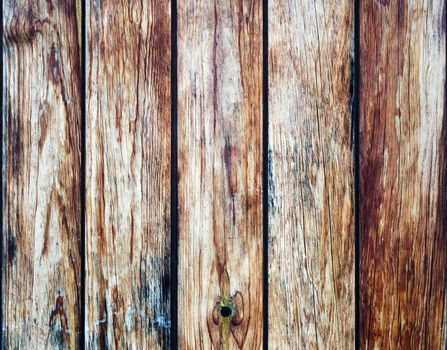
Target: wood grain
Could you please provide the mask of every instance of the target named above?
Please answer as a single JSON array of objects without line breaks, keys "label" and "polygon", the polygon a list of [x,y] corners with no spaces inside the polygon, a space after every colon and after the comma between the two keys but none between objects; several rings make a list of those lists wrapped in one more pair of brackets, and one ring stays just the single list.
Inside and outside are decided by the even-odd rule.
[{"label": "wood grain", "polygon": [[118,0],[114,1],[87,1],[87,103],[86,230],[87,288],[86,293],[87,349],[151,349],[168,348],[170,329],[170,105],[170,3],[166,0],[137,1]]},{"label": "wood grain", "polygon": [[2,112],[3,130],[3,173],[2,188],[3,194],[2,261],[3,349],[53,348],[64,349],[78,347],[80,343],[80,233],[80,51],[77,18],[80,3],[68,0],[63,2],[50,0],[42,1],[6,0],[3,4],[3,108]]},{"label": "wood grain", "polygon": [[446,162],[445,157],[446,89],[446,5],[444,0],[422,1],[362,1],[360,9],[360,68],[360,160],[361,166],[360,203],[361,289],[360,334],[361,349],[445,349],[445,285],[446,255],[445,210]]},{"label": "wood grain", "polygon": [[[260,349],[262,345],[262,260],[261,204],[262,124],[261,102],[262,88],[262,13],[261,0],[199,1],[178,1],[178,53],[179,215],[179,345],[181,349]],[[226,310],[231,315],[224,317]]]},{"label": "wood grain", "polygon": [[269,147],[268,151],[269,171],[269,261],[269,346],[273,349],[354,349],[354,204],[351,94],[353,74],[351,68],[353,49],[353,2],[344,0],[335,2],[278,0],[269,2],[269,65]]}]

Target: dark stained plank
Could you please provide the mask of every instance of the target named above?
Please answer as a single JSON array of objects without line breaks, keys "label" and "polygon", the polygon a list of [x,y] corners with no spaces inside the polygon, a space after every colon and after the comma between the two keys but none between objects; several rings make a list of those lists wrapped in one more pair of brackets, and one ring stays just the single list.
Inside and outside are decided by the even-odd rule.
[{"label": "dark stained plank", "polygon": [[86,254],[87,260],[86,305],[87,349],[167,349],[169,345],[170,321],[170,102],[170,2],[166,0],[139,1],[135,0],[95,1],[87,0],[87,51],[86,192]]},{"label": "dark stained plank", "polygon": [[58,349],[78,348],[81,342],[80,257],[80,62],[79,28],[80,3],[73,0],[61,1],[48,0],[44,1],[6,0],[2,2],[3,10],[3,108],[2,112],[3,172],[2,188],[3,194],[2,261],[3,349],[53,348]]},{"label": "dark stained plank", "polygon": [[352,105],[351,86],[353,78],[351,69],[353,49],[353,1],[335,1],[279,0],[269,2],[268,72],[269,76],[269,146],[268,150],[269,172],[269,261],[268,327],[269,345],[272,349],[353,349],[355,324],[354,301],[354,190],[352,135]]},{"label": "dark stained plank", "polygon": [[261,107],[262,85],[262,1],[239,0],[235,1],[202,0],[194,1],[178,0],[178,53],[179,215],[179,349],[260,349],[262,345],[262,235],[261,224],[262,202],[261,188],[262,150],[262,111]]},{"label": "dark stained plank", "polygon": [[381,1],[360,1],[360,176],[360,246],[361,250],[360,283],[361,290],[360,317],[360,344],[362,349],[445,349],[445,272],[446,268],[445,195],[446,161],[445,157],[446,95],[446,5],[444,0],[422,1]]}]

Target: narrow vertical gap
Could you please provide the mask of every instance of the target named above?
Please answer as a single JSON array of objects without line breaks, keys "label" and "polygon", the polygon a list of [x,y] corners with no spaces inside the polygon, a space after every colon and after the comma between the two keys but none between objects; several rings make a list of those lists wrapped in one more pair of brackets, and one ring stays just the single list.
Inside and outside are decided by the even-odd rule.
[{"label": "narrow vertical gap", "polygon": [[86,326],[85,323],[86,318],[85,314],[86,310],[86,255],[86,224],[85,220],[86,198],[85,191],[86,193],[86,102],[86,46],[86,0],[81,0],[81,28],[80,59],[81,68],[80,91],[81,128],[81,178],[80,199],[81,221],[80,244],[81,266],[81,284],[80,289],[81,303],[80,301],[81,308],[80,315],[81,333],[80,338],[81,340],[80,349],[84,349],[87,341],[85,331]]},{"label": "narrow vertical gap", "polygon": [[354,193],[355,201],[354,205],[355,215],[355,349],[360,349],[360,225],[359,221],[360,199],[360,122],[360,108],[359,85],[360,81],[360,0],[355,0],[354,5],[354,59],[353,80],[353,122],[354,144]]},{"label": "narrow vertical gap", "polygon": [[171,212],[171,293],[171,349],[177,349],[178,345],[178,254],[178,219],[178,129],[178,116],[177,118],[178,108],[177,67],[177,0],[171,0],[171,168],[170,183],[171,187],[170,200],[171,204],[170,208]]},{"label": "narrow vertical gap", "polygon": [[0,349],[4,349],[4,336],[5,328],[3,314],[3,302],[4,294],[3,285],[5,284],[3,280],[4,258],[5,256],[3,248],[4,248],[3,243],[5,236],[3,221],[3,215],[4,207],[3,203],[5,186],[6,182],[3,163],[4,163],[3,144],[4,140],[3,127],[5,122],[4,111],[4,94],[3,85],[4,77],[3,54],[4,51],[3,46],[3,8],[4,4],[3,0],[0,9],[2,23],[0,31],[2,43],[2,51],[0,59],[1,73],[1,81],[0,85],[1,95],[0,101],[1,115],[1,127],[0,154],[1,159],[0,164],[0,170],[2,178],[1,180],[0,203],[1,207],[0,222],[1,237],[0,242],[0,253],[1,257],[0,262],[1,267],[0,282],[0,325],[1,329],[0,334]]},{"label": "narrow vertical gap", "polygon": [[263,298],[262,302],[263,306],[263,349],[268,350],[268,251],[268,233],[269,231],[268,226],[269,222],[268,217],[268,179],[269,163],[268,150],[269,146],[268,139],[268,56],[268,0],[263,0],[262,19],[262,36],[263,34],[262,43],[263,44],[262,51],[262,113],[263,117],[262,136],[262,200],[262,229],[263,235],[262,240],[263,254]]},{"label": "narrow vertical gap", "polygon": [[[445,70],[444,93],[444,105],[442,134],[441,151],[442,162],[439,163],[442,165],[441,170],[442,175],[440,196],[442,197],[441,202],[441,210],[440,212],[442,216],[441,221],[441,234],[444,235],[444,243],[447,238],[447,216],[446,212],[447,204],[447,196],[445,195],[447,186],[447,115],[447,69]],[[440,336],[442,340],[444,336],[444,350],[447,350],[447,279],[447,249],[445,249],[444,256],[444,309],[442,321],[442,325],[444,334]],[[446,11],[444,11],[444,27],[447,21]],[[445,2],[445,10],[447,9],[447,5]]]}]

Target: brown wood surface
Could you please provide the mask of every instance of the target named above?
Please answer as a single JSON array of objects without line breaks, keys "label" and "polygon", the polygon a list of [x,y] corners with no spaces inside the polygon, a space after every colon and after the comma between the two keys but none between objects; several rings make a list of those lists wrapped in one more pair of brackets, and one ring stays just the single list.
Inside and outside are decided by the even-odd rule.
[{"label": "brown wood surface", "polygon": [[86,340],[88,349],[168,349],[170,329],[170,105],[170,2],[166,0],[136,1],[118,0],[114,1],[87,1],[86,15],[87,36],[86,63],[87,68],[86,155],[86,232]]},{"label": "brown wood surface", "polygon": [[273,349],[354,349],[354,190],[352,136],[352,115],[350,85],[353,78],[351,68],[353,49],[353,1],[326,2],[280,0],[269,2],[269,148],[268,152],[269,170],[269,287],[269,346]]},{"label": "brown wood surface", "polygon": [[[2,349],[142,349],[169,349],[173,328],[177,326],[179,349],[262,349],[263,327],[267,327],[269,349],[354,349],[356,331],[360,349],[446,349],[447,329],[446,274],[447,269],[446,194],[447,159],[446,0],[359,0],[359,37],[354,37],[354,1],[268,0],[268,24],[268,140],[263,140],[262,23],[262,0],[177,0],[177,14],[171,14],[171,0],[3,0],[2,143],[2,221],[1,289]],[[171,137],[178,137],[178,194],[178,266],[171,264],[171,199]],[[85,203],[81,203],[81,162],[81,105],[85,105]],[[171,325],[172,269],[178,267],[178,325]],[[177,72],[171,72],[171,17],[177,20]],[[355,203],[358,209],[359,290],[355,291]],[[262,165],[268,165],[268,213],[262,205]],[[171,73],[178,78],[178,111],[171,111]],[[263,278],[268,278],[268,325],[263,325]],[[85,3],[85,57],[81,54],[81,3]],[[268,215],[268,247],[263,247],[262,210]],[[268,276],[263,276],[263,249],[268,249]],[[85,204],[85,232],[81,231],[81,204]],[[81,87],[81,62],[85,58],[85,87]],[[358,136],[353,104],[358,96]],[[360,303],[356,330],[355,299]],[[360,56],[353,57],[356,39]],[[268,154],[262,154],[264,142],[268,142]],[[172,121],[178,133],[171,136]],[[81,102],[83,88],[87,99]]]},{"label": "brown wood surface", "polygon": [[78,20],[79,4],[74,1],[45,1],[7,0],[3,3],[3,87],[3,179],[2,183],[3,203],[2,301],[3,347],[9,349],[77,348],[81,342],[80,303],[80,172],[80,53]]},{"label": "brown wood surface", "polygon": [[445,184],[446,62],[446,4],[444,0],[422,1],[361,1],[360,6],[360,183],[360,246],[361,250],[360,283],[360,344],[362,349],[445,349],[445,259],[447,249],[445,231]]},{"label": "brown wood surface", "polygon": [[[179,348],[187,349],[260,349],[262,342],[262,239],[261,223],[262,117],[261,107],[262,85],[262,12],[261,1],[211,1],[205,0],[193,1],[179,0],[178,5],[178,58],[179,210]],[[218,310],[229,304],[233,310],[233,316],[222,317]]]}]

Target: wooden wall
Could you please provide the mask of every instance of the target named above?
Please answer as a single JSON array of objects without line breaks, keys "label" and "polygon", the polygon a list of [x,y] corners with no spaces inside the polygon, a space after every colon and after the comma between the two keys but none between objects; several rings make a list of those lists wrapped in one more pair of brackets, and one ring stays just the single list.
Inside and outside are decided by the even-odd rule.
[{"label": "wooden wall", "polygon": [[446,41],[446,0],[313,0],[147,0],[3,0],[2,5],[2,98],[1,349],[445,349],[447,334],[446,128],[447,116]]}]

